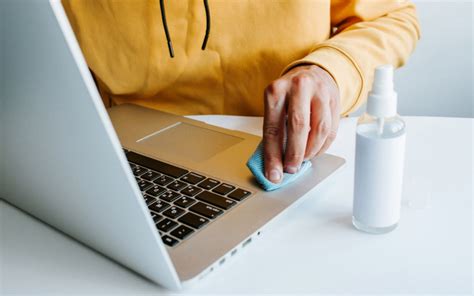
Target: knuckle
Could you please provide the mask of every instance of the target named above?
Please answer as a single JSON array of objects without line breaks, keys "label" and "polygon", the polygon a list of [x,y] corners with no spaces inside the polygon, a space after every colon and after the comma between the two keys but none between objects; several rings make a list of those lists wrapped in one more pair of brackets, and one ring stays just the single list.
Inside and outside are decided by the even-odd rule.
[{"label": "knuckle", "polygon": [[278,80],[274,80],[271,84],[274,91],[279,92],[283,91],[285,87],[285,83],[284,79],[276,79]]},{"label": "knuckle", "polygon": [[266,87],[264,92],[265,96],[265,97],[272,96],[275,94],[275,87],[273,83],[270,84]]},{"label": "knuckle", "polygon": [[321,105],[328,104],[331,109],[331,97],[328,91],[324,86],[322,82],[317,82],[318,95],[317,98]]},{"label": "knuckle", "polygon": [[265,90],[265,94],[270,95],[276,95],[280,93],[283,88],[283,82],[279,80],[275,80],[267,86]]},{"label": "knuckle", "polygon": [[271,109],[275,109],[278,105],[280,101],[280,97],[271,95],[266,97],[266,101],[265,102],[268,108]]},{"label": "knuckle", "polygon": [[319,134],[325,135],[329,133],[330,129],[329,124],[325,121],[321,121],[317,124],[316,131]]},{"label": "knuckle", "polygon": [[299,87],[310,82],[311,81],[311,77],[309,74],[305,73],[301,73],[292,78],[292,85],[296,87]]},{"label": "knuckle", "polygon": [[329,105],[332,111],[333,110],[339,110],[339,100],[338,98],[333,96],[329,101]]},{"label": "knuckle", "polygon": [[308,129],[309,131],[309,121],[304,114],[296,112],[295,112],[290,116],[289,121],[289,126],[292,130],[301,131]]},{"label": "knuckle", "polygon": [[292,152],[288,152],[286,156],[286,162],[296,162],[300,161],[304,158],[304,154],[296,151]]},{"label": "knuckle", "polygon": [[263,133],[266,138],[274,139],[275,138],[279,137],[280,133],[280,129],[278,126],[274,125],[268,125],[264,127]]},{"label": "knuckle", "polygon": [[337,135],[337,131],[331,130],[328,135],[327,138],[330,142],[334,141]]},{"label": "knuckle", "polygon": [[316,89],[320,90],[325,88],[326,85],[325,82],[320,79],[315,79],[314,83],[316,88]]},{"label": "knuckle", "polygon": [[281,99],[280,95],[283,90],[282,83],[279,81],[274,81],[266,87],[264,95],[265,99],[265,103],[266,102],[268,107],[273,108],[278,105]]}]

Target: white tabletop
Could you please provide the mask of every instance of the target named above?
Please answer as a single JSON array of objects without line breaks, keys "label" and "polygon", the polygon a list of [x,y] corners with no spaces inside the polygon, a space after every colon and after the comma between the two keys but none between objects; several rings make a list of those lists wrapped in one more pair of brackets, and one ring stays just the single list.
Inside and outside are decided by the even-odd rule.
[{"label": "white tabletop", "polygon": [[[473,290],[473,223],[472,219],[473,175],[473,119],[407,117],[408,131],[405,179],[401,220],[397,230],[385,235],[370,235],[356,231],[351,224],[355,119],[342,119],[338,137],[329,152],[343,157],[348,161],[345,169],[333,177],[332,182],[277,222],[257,241],[247,248],[231,263],[182,293],[202,293],[320,293],[324,294],[341,293],[422,293],[471,294]],[[0,200],[1,232],[0,293],[36,294],[160,294],[169,293],[149,281],[109,260]],[[262,122],[261,118],[221,116],[203,116],[194,118],[225,127],[260,134]]]}]

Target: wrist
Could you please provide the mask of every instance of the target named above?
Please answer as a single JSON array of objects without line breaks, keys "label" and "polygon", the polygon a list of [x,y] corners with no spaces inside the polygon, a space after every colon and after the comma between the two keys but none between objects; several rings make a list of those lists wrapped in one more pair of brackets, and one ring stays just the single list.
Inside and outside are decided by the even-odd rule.
[{"label": "wrist", "polygon": [[330,72],[319,66],[314,64],[310,64],[312,65],[308,65],[310,71],[311,71],[315,74],[319,81],[322,81],[323,83],[329,91],[331,97],[335,98],[339,101],[339,88],[337,83],[335,79]]}]

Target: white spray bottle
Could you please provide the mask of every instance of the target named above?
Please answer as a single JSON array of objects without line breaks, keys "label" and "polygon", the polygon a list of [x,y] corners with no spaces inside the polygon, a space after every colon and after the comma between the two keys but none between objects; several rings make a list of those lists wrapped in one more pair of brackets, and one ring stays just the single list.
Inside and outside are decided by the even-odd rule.
[{"label": "white spray bottle", "polygon": [[397,94],[394,90],[393,83],[393,68],[390,64],[376,68],[373,86],[368,96],[366,113],[359,118],[356,133],[356,147],[353,216],[353,225],[358,229],[365,232],[381,234],[391,231],[397,227],[400,215],[405,144],[405,122],[397,113]]}]

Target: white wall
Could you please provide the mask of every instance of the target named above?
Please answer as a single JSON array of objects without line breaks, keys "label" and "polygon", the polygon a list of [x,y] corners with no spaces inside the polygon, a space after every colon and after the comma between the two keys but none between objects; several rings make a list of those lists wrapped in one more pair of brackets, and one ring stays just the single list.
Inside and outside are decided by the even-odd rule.
[{"label": "white wall", "polygon": [[[473,1],[425,1],[415,0],[421,27],[421,38],[414,53],[405,66],[396,72],[396,86],[399,97],[399,114],[406,115],[465,117],[473,117],[473,48],[472,44],[473,34]],[[358,110],[358,114],[364,110]]]}]

